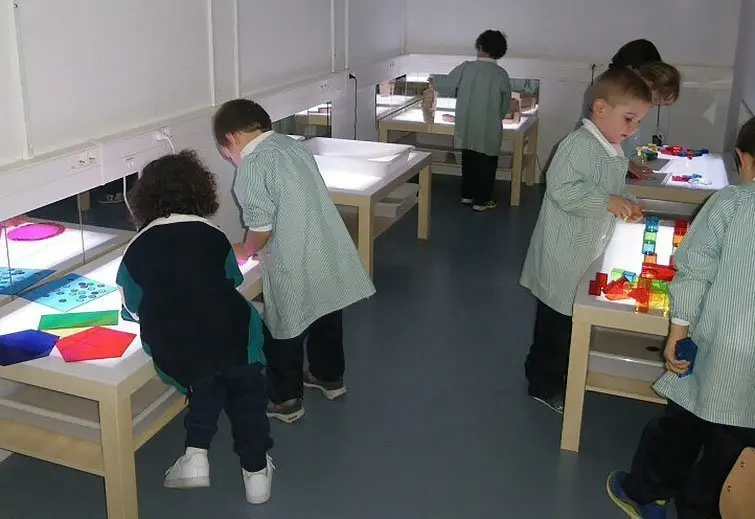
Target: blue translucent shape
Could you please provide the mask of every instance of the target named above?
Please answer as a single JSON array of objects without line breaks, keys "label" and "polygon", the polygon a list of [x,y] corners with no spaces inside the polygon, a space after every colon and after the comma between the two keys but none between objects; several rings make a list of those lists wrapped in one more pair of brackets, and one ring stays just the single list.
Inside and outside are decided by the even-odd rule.
[{"label": "blue translucent shape", "polygon": [[26,299],[46,306],[60,312],[67,312],[116,291],[116,287],[112,286],[72,273],[31,290],[21,295]]},{"label": "blue translucent shape", "polygon": [[17,295],[21,292],[29,288],[49,276],[56,272],[53,270],[46,270],[19,268],[0,267],[0,295],[9,296]]},{"label": "blue translucent shape", "polygon": [[26,330],[0,336],[0,366],[5,366],[47,357],[58,340],[57,336],[44,332],[36,330]]}]

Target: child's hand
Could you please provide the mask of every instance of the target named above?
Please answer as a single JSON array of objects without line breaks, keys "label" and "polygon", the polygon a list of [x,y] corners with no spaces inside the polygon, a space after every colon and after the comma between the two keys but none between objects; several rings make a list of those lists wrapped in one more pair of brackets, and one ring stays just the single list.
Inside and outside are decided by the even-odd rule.
[{"label": "child's hand", "polygon": [[667,370],[678,375],[684,375],[689,369],[690,365],[688,361],[676,359],[676,350],[677,342],[685,338],[686,337],[671,333],[668,337],[664,351],[665,367]]},{"label": "child's hand", "polygon": [[641,207],[639,204],[632,204],[632,212],[627,219],[627,221],[632,223],[640,221],[644,217],[642,205]]},{"label": "child's hand", "polygon": [[646,166],[644,166],[633,161],[629,161],[629,173],[631,178],[641,180],[647,178],[653,174],[652,169]]},{"label": "child's hand", "polygon": [[614,195],[609,195],[608,203],[607,207],[608,211],[618,218],[626,220],[635,212],[635,204],[621,197]]},{"label": "child's hand", "polygon": [[240,261],[246,262],[252,255],[246,251],[245,243],[233,244],[233,250],[237,260]]}]

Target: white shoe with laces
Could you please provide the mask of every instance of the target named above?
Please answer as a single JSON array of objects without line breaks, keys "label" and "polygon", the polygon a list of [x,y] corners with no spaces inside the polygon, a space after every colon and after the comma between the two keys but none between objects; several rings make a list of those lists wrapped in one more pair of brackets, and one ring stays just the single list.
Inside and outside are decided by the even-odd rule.
[{"label": "white shoe with laces", "polygon": [[210,486],[210,469],[207,450],[190,447],[187,447],[185,453],[167,470],[165,475],[164,486],[168,488],[185,489],[202,488]]},{"label": "white shoe with laces", "polygon": [[265,503],[270,499],[273,473],[275,469],[271,458],[268,454],[266,467],[260,471],[254,472],[248,472],[242,468],[242,475],[245,487],[246,497],[248,503],[253,504],[261,504]]}]

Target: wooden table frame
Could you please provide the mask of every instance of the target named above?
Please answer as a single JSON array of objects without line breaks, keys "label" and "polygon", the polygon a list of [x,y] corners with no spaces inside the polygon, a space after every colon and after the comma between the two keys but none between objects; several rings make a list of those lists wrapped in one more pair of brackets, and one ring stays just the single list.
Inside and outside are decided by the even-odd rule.
[{"label": "wooden table frame", "polygon": [[430,234],[432,177],[430,167],[432,159],[429,153],[419,152],[413,152],[418,155],[418,159],[413,160],[409,168],[394,174],[393,178],[375,191],[361,194],[336,190],[330,190],[331,199],[337,205],[357,208],[356,225],[352,225],[347,216],[345,218],[347,226],[355,237],[359,254],[365,268],[370,276],[373,277],[374,265],[374,242],[377,237],[384,232],[406,213],[411,207],[391,219],[375,217],[374,212],[375,205],[382,200],[399,186],[404,184],[419,174],[418,213],[418,221],[417,234],[419,240],[428,240]]},{"label": "wooden table frame", "polygon": [[[105,481],[107,519],[139,519],[135,464],[135,452],[183,410],[186,404],[184,398],[177,398],[150,422],[149,426],[139,434],[134,434],[131,397],[141,388],[155,380],[156,376],[151,360],[141,351],[131,356],[141,356],[131,362],[142,364],[129,375],[113,383],[42,368],[33,363],[24,363],[0,368],[0,378],[77,397],[96,402],[99,410],[100,442],[87,441],[17,421],[0,418],[0,448],[103,477]],[[239,289],[245,297],[250,300],[259,295],[262,286],[257,269]]]},{"label": "wooden table frame", "polygon": [[[537,180],[537,155],[539,118],[536,113],[522,116],[528,118],[519,129],[504,129],[503,136],[503,141],[513,141],[513,161],[511,170],[511,189],[510,206],[520,206],[522,178],[526,168],[526,186],[533,186]],[[393,131],[409,133],[419,133],[454,136],[454,124],[442,124],[394,120],[396,116],[406,110],[417,109],[417,103],[407,107],[381,118],[378,122],[379,142],[389,142],[389,132]],[[438,109],[439,112],[453,113],[453,111]]]}]

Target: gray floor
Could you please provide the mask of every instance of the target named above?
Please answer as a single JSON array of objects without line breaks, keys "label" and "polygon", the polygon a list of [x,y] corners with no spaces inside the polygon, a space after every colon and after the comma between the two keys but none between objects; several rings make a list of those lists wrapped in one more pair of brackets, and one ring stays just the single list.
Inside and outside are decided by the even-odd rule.
[{"label": "gray floor", "polygon": [[[141,519],[183,518],[344,519],[499,517],[526,518],[623,518],[604,495],[604,478],[611,469],[627,467],[643,424],[659,407],[590,393],[586,400],[582,451],[577,455],[559,452],[560,417],[527,398],[522,365],[529,343],[534,312],[533,299],[516,283],[539,205],[539,190],[525,188],[521,208],[477,214],[457,204],[457,180],[435,177],[432,237],[428,243],[416,242],[416,218],[407,217],[376,243],[376,282],[378,293],[373,300],[346,311],[349,395],[342,401],[329,403],[314,394],[306,396],[307,416],[294,426],[274,425],[276,471],[272,501],[256,509],[245,504],[238,465],[231,450],[230,433],[224,420],[211,452],[213,487],[193,492],[172,491],[162,488],[163,472],[182,451],[182,423],[176,419],[137,453],[137,466]],[[4,519],[100,519],[105,517],[102,479],[21,456],[14,456],[0,466],[0,516]],[[498,186],[508,196],[508,185]]]}]

